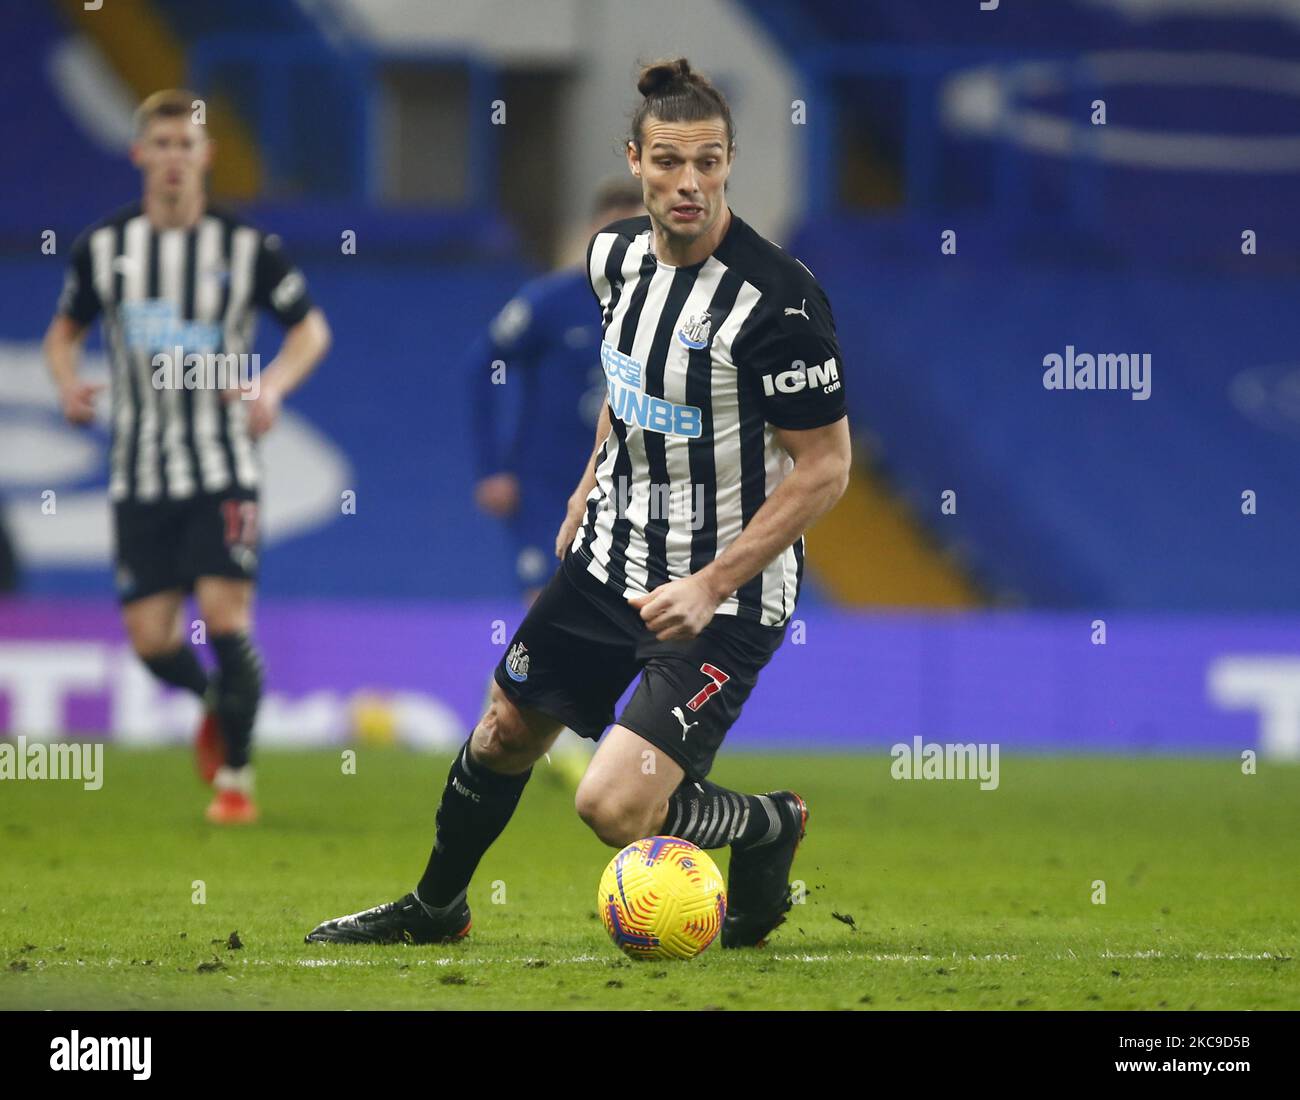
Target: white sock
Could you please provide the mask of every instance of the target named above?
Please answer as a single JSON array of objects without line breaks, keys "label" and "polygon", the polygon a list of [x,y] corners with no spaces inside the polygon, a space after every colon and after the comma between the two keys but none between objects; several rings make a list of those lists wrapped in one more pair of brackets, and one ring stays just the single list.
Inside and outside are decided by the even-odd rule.
[{"label": "white sock", "polygon": [[225,766],[219,768],[214,778],[214,788],[218,791],[237,791],[251,797],[253,790],[253,770],[250,764],[236,769]]}]

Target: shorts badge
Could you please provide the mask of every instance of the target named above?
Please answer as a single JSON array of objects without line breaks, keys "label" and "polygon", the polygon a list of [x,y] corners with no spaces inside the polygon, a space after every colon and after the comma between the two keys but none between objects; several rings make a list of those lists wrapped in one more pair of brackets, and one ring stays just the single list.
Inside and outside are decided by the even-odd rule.
[{"label": "shorts badge", "polygon": [[526,647],[521,642],[516,642],[507,653],[505,660],[506,670],[511,679],[520,682],[526,681],[528,676],[529,662],[529,657]]}]

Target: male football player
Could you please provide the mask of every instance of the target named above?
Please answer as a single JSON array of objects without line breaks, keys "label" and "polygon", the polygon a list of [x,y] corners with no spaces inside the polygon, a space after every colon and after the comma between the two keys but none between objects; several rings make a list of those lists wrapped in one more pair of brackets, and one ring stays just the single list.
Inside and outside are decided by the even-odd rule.
[{"label": "male football player", "polygon": [[[262,687],[261,660],[250,636],[259,539],[259,466],[255,440],[274,425],[284,396],[300,385],[327,351],[331,337],[324,316],[310,301],[302,274],[285,258],[278,241],[208,203],[204,179],[215,149],[200,121],[200,101],[188,91],[166,90],[150,95],[138,109],[131,157],[142,176],[144,197],[85,230],[73,247],[64,289],[43,346],[67,419],[82,425],[94,420],[97,386],[77,379],[80,352],[90,324],[100,318],[111,363],[111,431],[109,494],[114,510],[116,584],[126,630],[135,652],[158,680],[189,690],[204,701],[205,714],[196,745],[200,775],[216,789],[206,817],[217,824],[248,823],[258,816],[252,797],[251,736]],[[264,370],[251,350],[257,309],[271,312],[286,330],[281,349]],[[183,615],[185,595],[193,592],[217,666],[211,679],[196,656]]]},{"label": "male football player", "polygon": [[[707,780],[715,753],[786,631],[803,571],[803,533],[845,490],[851,464],[840,355],[827,298],[808,269],[747,226],[727,205],[724,189],[735,157],[735,132],[727,101],[682,58],[645,67],[626,153],[630,170],[641,182],[647,215],[615,222],[594,235],[588,251],[588,276],[602,312],[601,358],[608,390],[593,452],[555,544],[562,563],[527,614],[497,668],[492,703],[454,760],[437,815],[435,845],[416,889],[395,902],[324,922],[307,935],[308,942],[433,943],[459,939],[471,928],[466,888],[484,852],[507,825],[535,763],[564,726],[600,744],[576,794],[577,813],[604,843],[617,848],[648,835],[673,835],[706,848],[731,846],[724,949],[760,945],[790,909],[788,875],[809,814],[804,800],[790,790],[757,795],[728,790]],[[615,722],[614,704],[639,673],[637,689]]]}]

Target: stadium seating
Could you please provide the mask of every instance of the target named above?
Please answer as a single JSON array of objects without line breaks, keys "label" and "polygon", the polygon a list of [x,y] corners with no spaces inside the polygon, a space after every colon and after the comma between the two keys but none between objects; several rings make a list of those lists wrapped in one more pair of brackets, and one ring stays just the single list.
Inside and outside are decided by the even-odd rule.
[{"label": "stadium seating", "polygon": [[[809,177],[829,182],[791,246],[828,286],[845,346],[856,354],[847,388],[855,424],[879,442],[880,459],[923,521],[1002,599],[1049,606],[1261,611],[1300,607],[1291,550],[1300,534],[1300,424],[1285,397],[1295,383],[1293,281],[1300,268],[1300,224],[1290,213],[1300,168],[1295,152],[1300,23],[1252,17],[1227,4],[1142,20],[1135,5],[1066,3],[1017,8],[1016,17],[953,3],[945,20],[900,0],[866,6],[754,0],[747,5],[802,67],[819,113],[836,119],[809,134]],[[1042,387],[1043,359],[1071,345],[1082,353],[1151,353],[1154,379],[1149,402],[1120,393],[1051,392]],[[902,201],[865,210],[840,185],[846,151],[824,133],[864,116],[886,160],[897,149]],[[1054,125],[1074,125],[1059,150],[1041,136]],[[940,514],[940,493],[957,490],[957,514]],[[1096,97],[1109,108],[1105,127],[1089,125]],[[944,230],[956,231],[956,255],[939,251]],[[1242,513],[1246,490],[1256,495],[1258,514]],[[1243,231],[1252,230],[1257,248],[1243,250]]]}]

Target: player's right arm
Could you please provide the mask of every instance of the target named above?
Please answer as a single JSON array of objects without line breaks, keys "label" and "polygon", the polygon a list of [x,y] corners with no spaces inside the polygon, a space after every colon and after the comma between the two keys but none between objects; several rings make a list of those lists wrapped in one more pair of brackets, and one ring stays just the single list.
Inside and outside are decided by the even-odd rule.
[{"label": "player's right arm", "polygon": [[566,517],[556,539],[555,552],[558,559],[563,560],[566,549],[571,544],[584,517],[587,498],[596,485],[596,467],[599,454],[611,427],[609,405],[606,401],[597,420],[595,444],[582,479],[569,500]]},{"label": "player's right arm", "polygon": [[101,303],[92,282],[90,254],[87,239],[84,235],[73,244],[70,264],[55,314],[47,330],[43,343],[44,359],[57,388],[63,413],[71,423],[89,424],[95,416],[94,398],[105,386],[78,380],[77,373],[85,337],[90,325],[101,310]]},{"label": "player's right arm", "polygon": [[77,424],[87,424],[93,421],[95,414],[95,398],[105,386],[77,379],[77,370],[86,333],[88,328],[65,314],[56,314],[48,327],[43,343],[45,362],[57,388],[63,413],[70,422]]}]

